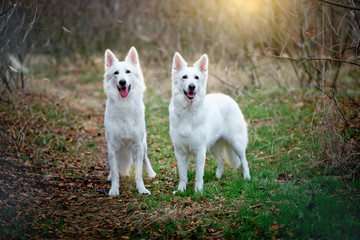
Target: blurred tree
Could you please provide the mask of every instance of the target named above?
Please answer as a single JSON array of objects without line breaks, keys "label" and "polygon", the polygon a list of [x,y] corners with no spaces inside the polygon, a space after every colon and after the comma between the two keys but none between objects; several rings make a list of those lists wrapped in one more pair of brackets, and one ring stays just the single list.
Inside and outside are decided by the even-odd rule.
[{"label": "blurred tree", "polygon": [[4,0],[0,6],[0,76],[1,80],[0,89],[0,101],[9,102],[9,98],[6,98],[6,93],[12,93],[14,88],[20,88],[24,89],[25,85],[24,76],[26,69],[23,64],[23,60],[29,53],[30,46],[28,40],[28,35],[33,28],[37,18],[37,2],[30,2],[23,0],[13,1],[15,0]]}]

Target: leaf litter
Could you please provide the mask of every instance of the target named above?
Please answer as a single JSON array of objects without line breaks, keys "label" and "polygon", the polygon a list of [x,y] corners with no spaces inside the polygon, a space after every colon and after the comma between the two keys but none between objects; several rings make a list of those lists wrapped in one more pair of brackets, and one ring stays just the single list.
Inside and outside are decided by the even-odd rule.
[{"label": "leaf litter", "polygon": [[[211,239],[239,237],[233,234],[246,231],[253,231],[253,236],[273,239],[286,230],[289,237],[294,229],[276,221],[265,227],[259,226],[257,218],[260,212],[266,211],[274,216],[279,214],[278,203],[267,201],[260,203],[258,198],[244,204],[244,197],[248,194],[245,189],[236,190],[237,197],[227,197],[212,195],[196,196],[189,190],[180,196],[171,194],[177,184],[177,167],[171,144],[159,145],[159,139],[164,138],[155,132],[167,130],[148,125],[148,129],[156,134],[148,134],[149,142],[149,153],[151,160],[157,168],[158,176],[152,180],[145,178],[145,183],[152,192],[152,196],[138,196],[132,173],[130,177],[120,177],[120,196],[110,198],[107,194],[111,185],[107,180],[108,168],[106,158],[107,153],[103,125],[104,100],[92,96],[91,92],[102,88],[101,83],[89,84],[83,92],[66,89],[66,79],[62,86],[57,86],[63,97],[54,94],[33,92],[16,97],[16,101],[11,105],[0,103],[0,238],[80,238],[116,238],[131,239],[135,237],[150,238],[198,238]],[[304,182],[296,176],[299,169],[293,171],[280,171],[274,176],[273,181],[283,185],[294,182],[295,186]],[[260,163],[268,161],[277,168],[278,158],[275,154],[255,152],[254,158]],[[280,190],[264,186],[259,181],[256,191],[273,198]],[[267,126],[271,118],[253,119],[252,125]],[[303,148],[290,145],[281,153],[295,154]],[[318,205],[310,203],[304,207],[309,211],[314,211]],[[229,228],[233,229],[231,235],[226,235]],[[158,118],[153,123],[159,124]]]},{"label": "leaf litter", "polygon": [[[64,101],[60,102],[56,96],[34,92],[18,98],[12,106],[1,103],[0,121],[1,125],[0,152],[0,204],[1,218],[0,236],[6,238],[76,238],[80,236],[85,238],[119,236],[126,239],[132,236],[147,235],[151,232],[154,237],[158,236],[169,221],[188,221],[184,228],[178,225],[178,229],[185,233],[200,227],[210,226],[210,223],[204,224],[202,218],[213,211],[221,215],[223,205],[216,205],[202,196],[197,202],[190,197],[176,198],[171,201],[164,201],[155,209],[148,209],[144,203],[147,197],[138,195],[132,177],[121,177],[120,182],[120,197],[108,197],[110,184],[106,179],[108,172],[106,157],[107,152],[103,132],[103,109],[89,109]],[[169,167],[158,172],[161,176],[151,180],[144,178],[150,188],[149,180],[164,186],[153,193],[158,195],[165,194],[172,196],[171,191],[176,187],[175,170],[177,166],[174,162]],[[215,235],[223,231],[224,227],[209,227],[206,234]],[[172,237],[179,236],[175,232]],[[154,224],[161,225],[154,228]]]}]

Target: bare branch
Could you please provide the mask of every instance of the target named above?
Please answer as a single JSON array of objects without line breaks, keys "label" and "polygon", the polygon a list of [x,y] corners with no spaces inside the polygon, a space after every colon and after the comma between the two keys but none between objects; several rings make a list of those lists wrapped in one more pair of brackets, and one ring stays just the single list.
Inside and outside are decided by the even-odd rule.
[{"label": "bare branch", "polygon": [[0,14],[0,17],[10,10],[12,8],[14,8],[15,9],[17,5],[18,4],[13,4],[15,5],[11,6],[3,12]]},{"label": "bare branch", "polygon": [[285,60],[294,61],[301,63],[305,63],[311,61],[321,61],[338,62],[345,63],[357,66],[360,66],[360,64],[358,63],[348,61],[339,59],[328,58],[316,57],[298,58],[294,58],[281,56],[273,55],[258,55],[250,54],[247,56],[251,57],[266,58],[272,58]]},{"label": "bare branch", "polygon": [[342,117],[345,122],[345,127],[347,124],[347,120],[344,115],[343,112],[338,104],[337,99],[336,101],[335,93],[332,93],[333,96],[331,96],[325,91],[318,86],[319,85],[314,84],[314,86],[324,94],[330,99],[334,102]]},{"label": "bare branch", "polygon": [[331,1],[323,0],[317,0],[317,1],[325,3],[339,7],[340,7],[352,10],[360,11],[360,8],[355,7],[342,4],[336,3]]},{"label": "bare branch", "polygon": [[213,76],[215,78],[227,86],[232,88],[236,90],[237,91],[241,92],[242,94],[242,89],[239,88],[227,82],[216,75],[211,73],[209,75]]},{"label": "bare branch", "polygon": [[226,85],[232,88],[234,88],[234,89],[242,94],[243,94],[256,101],[260,103],[261,103],[261,101],[253,97],[246,93],[241,89],[225,81],[219,77],[217,75],[213,74],[210,73],[209,75],[213,76],[215,78]]}]

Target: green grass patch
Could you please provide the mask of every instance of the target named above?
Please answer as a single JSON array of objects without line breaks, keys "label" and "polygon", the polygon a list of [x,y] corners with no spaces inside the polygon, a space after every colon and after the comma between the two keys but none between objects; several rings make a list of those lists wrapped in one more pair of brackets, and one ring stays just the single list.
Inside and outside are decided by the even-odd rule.
[{"label": "green grass patch", "polygon": [[[43,206],[16,210],[11,203],[17,201],[17,196],[28,196],[28,191],[9,188],[11,198],[0,210],[2,223],[7,223],[0,228],[1,235],[10,238],[28,237],[43,238],[74,238],[80,236],[94,238],[176,238],[193,239],[212,238],[247,239],[357,239],[360,233],[359,195],[360,183],[358,179],[348,182],[324,169],[315,167],[321,148],[313,125],[320,121],[314,105],[306,99],[313,93],[300,91],[288,93],[280,90],[249,91],[252,98],[244,95],[236,99],[248,123],[249,137],[247,156],[250,167],[251,181],[244,180],[241,169],[236,170],[226,167],[221,179],[215,178],[216,160],[208,153],[204,177],[204,191],[201,195],[194,192],[195,175],[194,160],[190,161],[187,190],[182,193],[176,192],[179,179],[174,152],[169,133],[168,106],[169,102],[149,90],[145,96],[148,152],[151,163],[158,176],[153,180],[143,177],[147,188],[152,192],[152,196],[139,196],[136,189],[133,170],[130,177],[120,177],[120,197],[107,197],[111,182],[106,181],[108,170],[106,163],[106,143],[104,139],[102,114],[105,109],[98,109],[99,114],[76,110],[67,105],[58,105],[53,101],[39,101],[17,111],[16,121],[3,120],[4,125],[0,129],[11,141],[2,140],[1,147],[10,150],[21,159],[32,159],[35,165],[41,165],[45,179],[38,172],[35,178],[48,188],[32,198],[41,197],[34,202]],[[27,235],[23,235],[7,222],[10,218],[14,219],[20,212],[34,211],[33,218],[26,218],[30,223]],[[2,116],[11,116],[9,109],[1,104]],[[355,137],[358,130],[354,126],[348,134]],[[14,175],[0,170],[0,177]],[[24,189],[31,188],[31,184],[27,183]],[[10,169],[12,165],[6,163],[6,169]]]},{"label": "green grass patch", "polygon": [[[177,169],[172,167],[175,160],[168,131],[168,101],[150,99],[146,113],[148,128],[149,153],[152,163],[159,175],[159,181],[151,187],[153,192],[160,191],[146,199],[146,209],[158,209],[162,203],[168,206],[170,213],[178,211],[179,216],[157,222],[154,228],[163,235],[190,238],[195,237],[200,238],[218,233],[229,238],[295,238],[299,239],[320,238],[337,239],[341,237],[355,239],[359,231],[359,199],[356,194],[341,195],[345,192],[351,191],[341,179],[322,175],[321,170],[311,167],[317,152],[320,148],[310,126],[317,121],[318,114],[314,114],[314,105],[304,102],[304,93],[300,92],[287,93],[279,91],[267,93],[253,91],[251,95],[256,99],[268,99],[262,103],[242,96],[237,99],[249,125],[249,143],[247,151],[247,157],[251,167],[252,180],[247,182],[243,179],[241,170],[226,168],[220,181],[215,178],[216,162],[209,154],[204,177],[204,193],[200,196],[193,191],[195,171],[191,160],[188,175],[189,180],[186,192],[172,195],[171,190],[176,190],[178,181]],[[165,218],[167,212],[159,213],[159,219]],[[201,205],[201,213],[197,213],[196,204]],[[194,206],[186,215],[187,205]],[[174,180],[170,185],[165,181]]]}]

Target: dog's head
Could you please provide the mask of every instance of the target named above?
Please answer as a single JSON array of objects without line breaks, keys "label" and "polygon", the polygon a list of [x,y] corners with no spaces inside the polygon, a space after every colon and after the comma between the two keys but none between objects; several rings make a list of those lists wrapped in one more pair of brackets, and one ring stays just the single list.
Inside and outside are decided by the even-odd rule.
[{"label": "dog's head", "polygon": [[199,98],[202,99],[206,94],[206,84],[208,76],[208,58],[206,54],[202,55],[194,64],[193,67],[188,67],[186,62],[178,52],[176,52],[173,59],[172,70],[173,94],[176,93],[180,94],[181,93],[183,97],[190,101],[195,101]]},{"label": "dog's head", "polygon": [[143,76],[141,70],[137,51],[136,51],[135,47],[131,47],[124,61],[119,61],[112,52],[108,48],[105,52],[105,64],[104,87],[105,91],[108,96],[117,99],[120,95],[122,99],[123,98],[127,98],[130,94],[137,89],[143,91],[144,89]]}]

